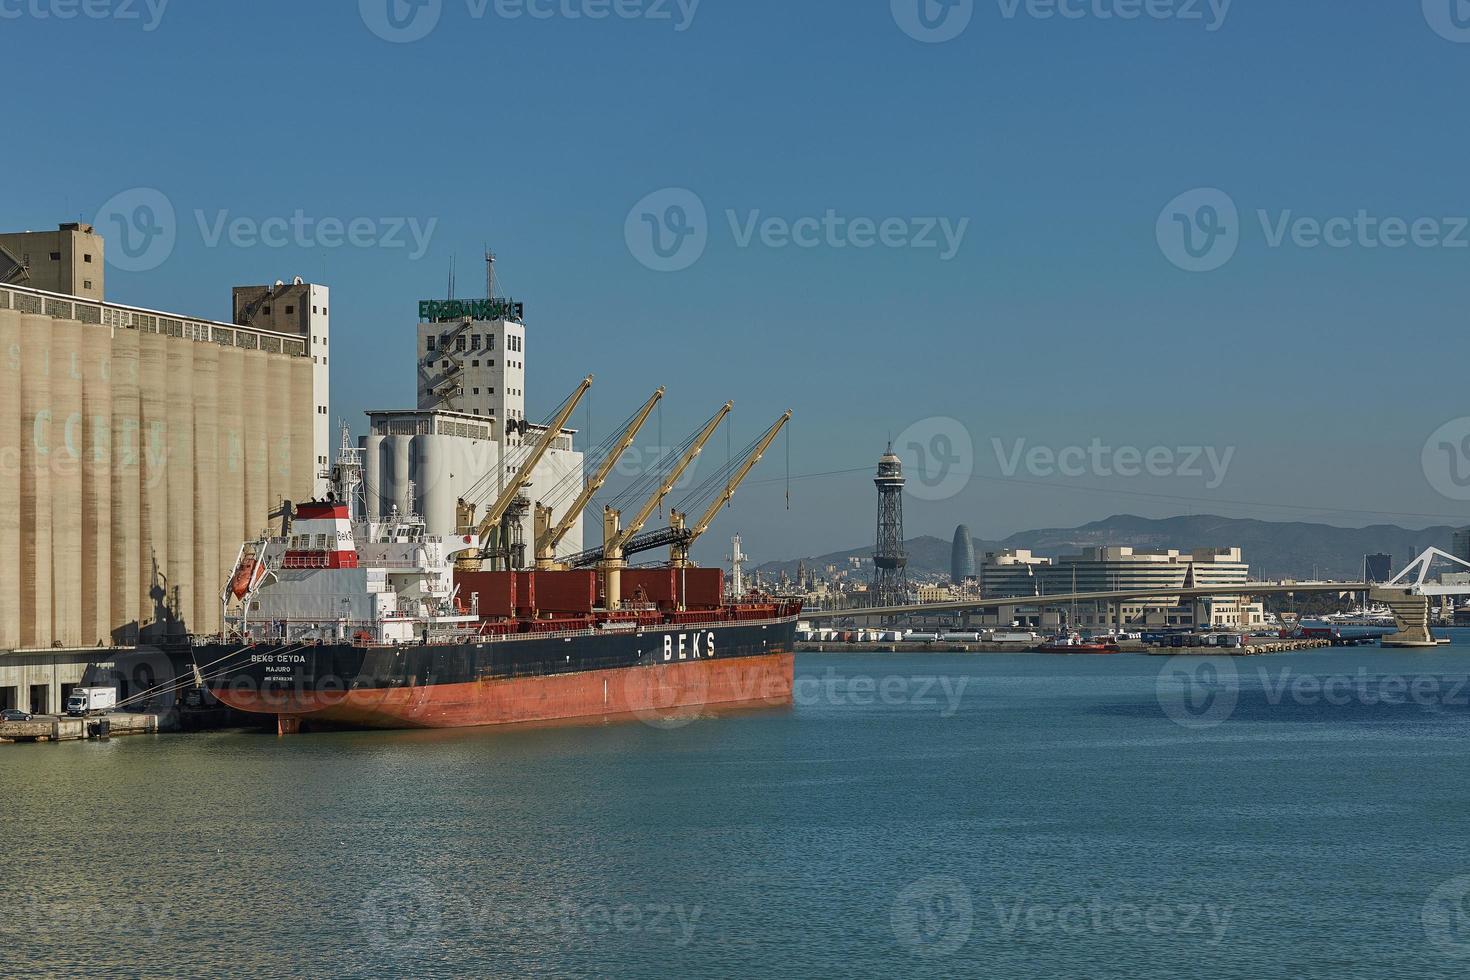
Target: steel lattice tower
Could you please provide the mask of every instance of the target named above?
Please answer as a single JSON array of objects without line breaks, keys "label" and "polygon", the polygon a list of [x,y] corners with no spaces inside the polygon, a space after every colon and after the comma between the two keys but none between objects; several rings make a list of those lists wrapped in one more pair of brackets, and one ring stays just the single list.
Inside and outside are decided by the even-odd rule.
[{"label": "steel lattice tower", "polygon": [[874,557],[873,604],[877,606],[903,605],[909,601],[906,573],[907,555],[904,550],[902,496],[905,481],[900,458],[893,453],[891,443],[880,460],[875,481],[879,495],[876,546]]}]

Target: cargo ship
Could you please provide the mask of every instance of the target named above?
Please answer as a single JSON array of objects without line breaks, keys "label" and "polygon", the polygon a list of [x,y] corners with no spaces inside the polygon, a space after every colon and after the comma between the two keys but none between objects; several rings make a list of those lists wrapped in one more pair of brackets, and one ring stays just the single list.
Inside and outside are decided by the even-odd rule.
[{"label": "cargo ship", "polygon": [[[708,513],[693,525],[675,510],[671,527],[653,534],[672,549],[668,565],[630,569],[625,557],[642,547],[634,536],[729,410],[728,402],[669,471],[650,503],[623,529],[617,510],[604,509],[605,545],[589,557],[558,562],[551,554],[566,518],[555,528],[538,525],[535,568],[515,568],[494,542],[524,482],[514,479],[478,523],[454,535],[432,534],[424,518],[410,513],[369,514],[364,506],[362,449],[344,439],[325,498],[283,508],[281,527],[243,545],[221,600],[226,631],[193,643],[194,675],[221,702],[241,711],[272,717],[281,735],[319,728],[446,728],[637,717],[659,722],[698,714],[714,706],[791,704],[798,601],[751,592],[725,596],[722,568],[696,568],[687,559],[688,546],[727,501],[791,413],[749,449],[721,486]],[[528,475],[577,402],[573,396],[526,454],[518,471]],[[606,478],[611,456],[584,489],[582,504]],[[646,419],[662,388],[639,415]],[[484,570],[486,561],[507,566]]]}]

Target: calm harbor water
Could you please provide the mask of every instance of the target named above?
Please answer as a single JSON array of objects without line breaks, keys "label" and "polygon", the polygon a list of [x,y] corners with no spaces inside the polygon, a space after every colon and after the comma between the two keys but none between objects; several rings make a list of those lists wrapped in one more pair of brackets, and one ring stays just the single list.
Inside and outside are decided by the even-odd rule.
[{"label": "calm harbor water", "polygon": [[21,976],[783,976],[1452,977],[1470,970],[1470,637],[1430,652],[1346,649],[1233,661],[1136,657],[810,655],[799,658],[797,705],[660,727],[641,723],[544,730],[318,734],[294,738],[228,733],[0,748],[3,965]]}]

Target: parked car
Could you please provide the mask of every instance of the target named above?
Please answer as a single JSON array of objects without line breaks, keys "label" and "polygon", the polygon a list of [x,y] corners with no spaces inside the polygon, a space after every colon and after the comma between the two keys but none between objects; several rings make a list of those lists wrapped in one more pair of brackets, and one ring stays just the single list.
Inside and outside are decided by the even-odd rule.
[{"label": "parked car", "polygon": [[31,713],[18,709],[11,708],[0,711],[0,722],[27,722],[33,720],[33,716]]}]

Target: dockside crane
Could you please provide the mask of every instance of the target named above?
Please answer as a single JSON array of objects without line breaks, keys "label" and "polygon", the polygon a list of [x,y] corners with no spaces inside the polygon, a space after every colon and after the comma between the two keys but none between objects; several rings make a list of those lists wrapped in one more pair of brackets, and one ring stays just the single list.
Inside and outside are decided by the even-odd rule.
[{"label": "dockside crane", "polygon": [[661,386],[652,395],[635,416],[615,445],[608,453],[592,477],[555,527],[550,527],[552,510],[537,503],[536,508],[535,557],[537,570],[550,570],[557,567],[555,550],[596,493],[600,491],[621,455],[633,444],[637,435],[665,394],[665,388]]},{"label": "dockside crane", "polygon": [[687,525],[687,515],[675,510],[670,513],[670,527],[677,536],[670,546],[670,562],[673,567],[679,568],[688,567],[690,550],[695,541],[706,532],[722,507],[731,500],[742,483],[792,417],[793,412],[789,410],[781,416],[755,445],[728,480],[722,492],[717,495],[703,515],[692,527]]},{"label": "dockside crane", "polygon": [[627,565],[622,548],[646,523],[658,505],[669,493],[688,467],[701,452],[720,424],[733,408],[733,402],[727,401],[704,426],[658,488],[626,527],[621,527],[621,512],[609,506],[604,509],[604,543],[601,563],[606,609],[617,610],[621,605],[621,572]]},{"label": "dockside crane", "polygon": [[[492,535],[497,531],[502,519],[531,480],[535,470],[555,439],[561,435],[562,429],[593,382],[593,375],[588,375],[569,397],[537,441],[531,452],[519,466],[513,477],[482,518],[473,532],[477,546],[470,557],[458,559],[456,567],[463,571],[478,571],[490,548]],[[499,465],[507,465],[503,453]]]}]

